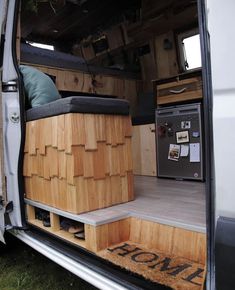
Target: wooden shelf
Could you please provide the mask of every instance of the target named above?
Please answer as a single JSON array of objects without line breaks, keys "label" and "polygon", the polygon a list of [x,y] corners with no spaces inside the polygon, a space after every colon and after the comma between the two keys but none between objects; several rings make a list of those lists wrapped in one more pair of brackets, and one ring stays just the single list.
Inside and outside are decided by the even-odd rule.
[{"label": "wooden shelf", "polygon": [[63,230],[58,230],[56,231],[51,228],[52,227],[47,227],[43,226],[43,225],[42,221],[35,219],[30,219],[29,218],[28,223],[41,229],[58,237],[76,245],[81,247],[86,248],[86,244],[85,240],[80,240],[74,237],[73,234],[70,233]]},{"label": "wooden shelf", "polygon": [[33,201],[29,199],[24,199],[25,203],[28,205],[51,212],[63,217],[68,218],[72,220],[77,221],[83,223],[89,224],[94,226],[97,225],[93,222],[83,218],[81,215],[74,214],[58,209],[41,203]]},{"label": "wooden shelf", "polygon": [[[74,237],[74,234],[72,234],[67,231],[61,229],[60,222],[60,216],[72,218],[77,221],[76,216],[67,215],[66,213],[59,210],[54,209],[50,207],[39,204],[26,200],[26,211],[27,219],[28,223],[40,229],[68,242],[78,246],[82,247],[95,253],[111,245],[128,240],[129,236],[129,218],[108,223],[107,224],[94,226],[86,223],[82,223],[84,227],[85,240],[81,240]],[[36,218],[36,209],[42,209],[48,212],[50,216],[50,227],[45,227],[42,221]],[[81,223],[81,220],[78,221]]]},{"label": "wooden shelf", "polygon": [[[46,232],[47,232],[67,241],[76,245],[79,246],[86,248],[86,242],[85,240],[81,240],[74,237],[74,234],[68,232],[62,229],[61,230],[60,219],[60,215],[58,215],[50,211],[48,211],[48,212],[50,216],[50,226],[48,227],[44,226],[42,221],[38,219],[36,219],[36,209],[38,209],[38,207],[27,204],[26,203],[26,207],[27,217],[28,223],[41,229]],[[84,230],[85,232],[85,228],[84,226]]]}]

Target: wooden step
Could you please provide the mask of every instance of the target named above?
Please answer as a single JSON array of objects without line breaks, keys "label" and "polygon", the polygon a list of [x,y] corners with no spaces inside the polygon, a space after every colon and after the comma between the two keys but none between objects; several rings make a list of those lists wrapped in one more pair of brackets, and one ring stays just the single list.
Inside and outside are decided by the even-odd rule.
[{"label": "wooden step", "polygon": [[111,222],[108,219],[106,224],[96,225],[92,224],[89,220],[85,220],[81,215],[73,215],[69,213],[50,208],[51,207],[46,208],[44,205],[34,206],[27,203],[26,208],[27,219],[29,223],[38,226],[51,233],[55,234],[60,227],[57,221],[56,228],[48,228],[39,223],[35,216],[35,209],[40,208],[48,211],[53,220],[56,218],[58,222],[60,217],[64,217],[78,222],[84,224],[86,244],[82,243],[82,246],[93,252],[97,252],[110,246],[121,242],[130,241],[134,243],[142,244],[149,249],[157,249],[164,252],[191,260],[197,263],[205,264],[206,255],[206,235],[202,233],[162,224],[133,217],[120,216],[118,220]]},{"label": "wooden step", "polygon": [[40,208],[27,204],[26,205],[26,210],[27,222],[32,225],[36,227],[41,229],[46,232],[75,245],[82,247],[94,253],[103,249],[111,245],[115,244],[128,240],[130,232],[129,229],[129,218],[98,226],[94,226],[89,224],[85,224],[77,220],[76,220],[79,224],[83,224],[84,228],[85,238],[84,240],[80,240],[74,237],[74,235],[62,229],[60,225],[60,218],[64,217],[68,218],[69,214],[61,215],[51,211],[47,211],[50,216],[51,227],[44,226],[42,221],[36,218],[36,210]]},{"label": "wooden step", "polygon": [[[28,223],[50,234],[75,245],[86,249],[92,252],[96,255],[134,273],[138,274],[151,281],[169,286],[173,289],[193,289],[197,290],[201,289],[205,278],[206,244],[206,235],[203,233],[191,231],[133,217],[128,217],[112,222],[107,222],[106,224],[96,225],[82,222],[80,215],[75,215],[55,209],[48,211],[50,218],[50,227],[45,227],[42,221],[36,218],[36,213],[37,207],[27,204],[26,211]],[[70,217],[84,227],[84,240],[76,239],[74,235],[65,230],[61,229],[60,222],[62,217]],[[41,206],[45,209],[45,205]]]}]

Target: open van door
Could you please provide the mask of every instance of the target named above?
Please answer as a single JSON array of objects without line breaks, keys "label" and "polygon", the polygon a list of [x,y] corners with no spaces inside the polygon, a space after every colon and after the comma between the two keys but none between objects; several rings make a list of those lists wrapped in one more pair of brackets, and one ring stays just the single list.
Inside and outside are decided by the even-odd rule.
[{"label": "open van door", "polygon": [[[0,72],[1,82],[0,95],[1,99],[0,122],[0,159],[1,163],[0,172],[1,176],[0,183],[0,240],[3,241],[3,234],[6,227],[9,229],[13,228],[20,229],[22,228],[22,221],[20,201],[20,193],[22,181],[20,177],[21,167],[21,161],[20,157],[22,134],[22,128],[19,92],[19,73],[18,73],[15,49],[15,42],[16,28],[18,7],[16,7],[19,1],[14,1],[0,0],[0,35],[1,39],[0,58]],[[6,226],[4,222],[4,216],[8,215]]]},{"label": "open van door", "polygon": [[234,167],[235,157],[234,152],[235,140],[234,136],[235,114],[234,108],[235,106],[235,94],[234,71],[235,60],[234,55],[235,46],[234,31],[235,20],[234,17],[235,1],[231,0],[227,0],[222,3],[219,1],[207,1],[208,19],[208,34],[210,35],[211,69],[213,101],[213,119],[214,159],[214,172],[215,176],[214,201],[215,206],[214,213],[215,235],[214,242],[215,240],[215,274],[216,288],[225,290],[234,289],[235,281],[234,268],[235,270],[235,216],[234,175]]},{"label": "open van door", "polygon": [[[0,95],[1,99],[0,106],[1,107],[0,114],[0,241],[5,243],[4,236],[5,227],[4,210],[4,202],[6,195],[4,183],[3,164],[3,136],[2,107],[2,84],[0,87]],[[3,61],[4,42],[6,14],[7,10],[7,1],[0,1],[0,78],[2,82]]]}]

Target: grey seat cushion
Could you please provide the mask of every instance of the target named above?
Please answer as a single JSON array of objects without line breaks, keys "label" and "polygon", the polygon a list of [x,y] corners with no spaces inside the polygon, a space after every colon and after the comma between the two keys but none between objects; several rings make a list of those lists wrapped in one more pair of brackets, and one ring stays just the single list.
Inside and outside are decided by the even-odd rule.
[{"label": "grey seat cushion", "polygon": [[26,113],[26,117],[27,121],[30,121],[59,115],[69,113],[82,113],[103,114],[129,115],[129,102],[125,100],[119,99],[103,98],[95,97],[79,96],[75,96],[57,100],[41,106],[29,109]]}]

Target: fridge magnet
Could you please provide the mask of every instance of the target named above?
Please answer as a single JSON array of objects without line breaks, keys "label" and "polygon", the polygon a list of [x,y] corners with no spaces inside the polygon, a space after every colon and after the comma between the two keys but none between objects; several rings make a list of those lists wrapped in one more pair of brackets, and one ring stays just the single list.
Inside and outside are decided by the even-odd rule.
[{"label": "fridge magnet", "polygon": [[191,121],[181,121],[181,129],[190,129],[191,127]]},{"label": "fridge magnet", "polygon": [[200,133],[197,131],[196,131],[192,133],[192,137],[195,138],[199,138],[200,137]]},{"label": "fridge magnet", "polygon": [[161,125],[162,126],[158,126],[157,128],[159,138],[160,137],[165,137],[166,133],[166,127]]},{"label": "fridge magnet", "polygon": [[180,145],[172,144],[170,144],[169,149],[168,158],[169,160],[178,161],[180,156]]},{"label": "fridge magnet", "polygon": [[177,144],[181,143],[185,143],[189,142],[189,132],[187,131],[179,131],[181,132],[176,132],[176,138]]}]

